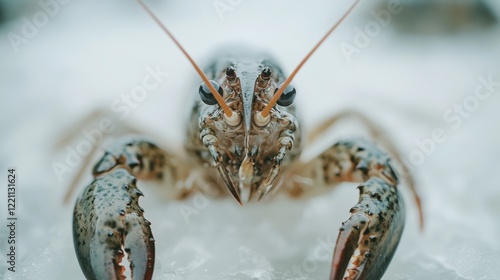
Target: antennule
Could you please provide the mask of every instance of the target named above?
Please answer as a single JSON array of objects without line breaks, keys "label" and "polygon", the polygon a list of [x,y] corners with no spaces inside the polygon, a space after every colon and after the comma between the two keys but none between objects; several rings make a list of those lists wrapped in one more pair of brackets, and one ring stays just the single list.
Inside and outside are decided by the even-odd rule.
[{"label": "antennule", "polygon": [[263,118],[267,118],[269,114],[272,107],[274,107],[278,100],[292,80],[305,63],[326,39],[338,26],[351,12],[355,7],[358,4],[359,0],[356,0],[346,13],[333,25],[321,39],[313,48],[304,58],[290,75],[281,86],[270,101],[269,103],[260,114],[261,114]]},{"label": "antennule", "polygon": [[140,5],[153,19],[161,28],[171,39],[176,45],[180,49],[190,62],[196,71],[208,87],[227,117],[231,117],[233,114],[232,110],[229,107],[224,100],[217,91],[211,84],[206,76],[195,62],[173,35],[166,27],[156,16],[145,4],[142,0],[136,0]]}]

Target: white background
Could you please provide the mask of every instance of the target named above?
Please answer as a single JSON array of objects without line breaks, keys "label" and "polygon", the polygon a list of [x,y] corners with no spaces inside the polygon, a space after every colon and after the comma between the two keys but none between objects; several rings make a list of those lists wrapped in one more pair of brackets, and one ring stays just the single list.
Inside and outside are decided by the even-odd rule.
[{"label": "white background", "polygon": [[[434,128],[443,128],[447,138],[412,171],[423,199],[427,227],[419,233],[413,201],[403,185],[407,208],[407,223],[400,245],[384,279],[498,279],[500,272],[500,186],[498,177],[500,152],[500,87],[455,129],[441,117],[444,112],[473,94],[481,76],[500,81],[500,26],[468,31],[428,35],[403,33],[397,26],[396,17],[404,18],[406,10],[397,15],[348,63],[340,48],[342,41],[353,45],[356,27],[363,29],[373,18],[368,12],[386,7],[364,1],[317,52],[296,77],[297,99],[307,131],[320,121],[343,109],[358,109],[383,126],[407,159],[418,147],[415,142],[430,137]],[[170,74],[125,120],[161,138],[157,142],[174,149],[182,144],[184,118],[199,81],[188,62],[148,16],[132,1],[71,1],[63,6],[16,54],[8,38],[9,31],[21,34],[22,22],[16,18],[0,28],[0,174],[6,178],[7,167],[16,167],[18,171],[17,273],[5,272],[5,226],[1,226],[0,274],[5,279],[83,279],[73,248],[71,230],[72,204],[62,205],[63,194],[77,170],[66,173],[59,181],[51,166],[55,160],[64,163],[67,152],[54,146],[64,135],[75,135],[71,148],[85,139],[81,131],[71,128],[97,107],[110,108],[111,102],[141,83],[148,67],[159,67]],[[331,260],[314,262],[317,266],[300,275],[293,272],[293,265],[303,266],[319,245],[318,239],[336,238],[338,227],[358,199],[355,184],[345,184],[325,196],[305,201],[277,200],[239,207],[232,199],[211,202],[187,224],[180,211],[182,204],[192,205],[192,201],[176,202],[163,200],[159,186],[144,183],[141,188],[147,196],[140,200],[152,225],[157,247],[154,279],[327,279]],[[212,1],[149,1],[151,6],[198,62],[203,63],[219,46],[236,43],[267,50],[274,55],[288,73],[348,7],[349,3],[290,1],[273,2],[242,0],[234,9],[219,16]],[[35,3],[22,15],[30,19],[41,8]],[[79,186],[79,192],[91,179],[89,170]],[[0,201],[3,222],[6,198]],[[333,142],[335,135],[325,139],[323,144]]]}]

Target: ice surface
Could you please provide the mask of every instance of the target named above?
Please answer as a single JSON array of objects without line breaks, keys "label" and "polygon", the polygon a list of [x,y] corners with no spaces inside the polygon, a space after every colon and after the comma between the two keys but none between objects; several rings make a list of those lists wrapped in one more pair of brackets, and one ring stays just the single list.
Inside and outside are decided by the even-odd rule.
[{"label": "ice surface", "polygon": [[[444,112],[474,93],[479,77],[491,75],[495,81],[500,81],[500,26],[472,33],[440,37],[411,36],[399,34],[389,25],[348,64],[339,49],[340,42],[353,42],[353,27],[366,24],[365,12],[375,7],[364,2],[362,7],[326,42],[297,76],[295,82],[299,93],[297,98],[307,129],[340,109],[353,108],[363,111],[381,124],[407,158],[417,147],[414,141],[430,137],[434,128],[442,128],[448,136],[423,163],[413,168],[424,203],[426,218],[425,231],[419,232],[412,198],[403,186],[408,211],[406,227],[400,245],[384,279],[500,279],[500,186],[498,178],[500,151],[500,87],[455,129],[441,118]],[[0,29],[0,88],[1,126],[0,167],[17,166],[19,175],[18,212],[18,261],[16,274],[6,272],[5,252],[0,255],[0,272],[4,279],[83,279],[73,248],[71,229],[72,205],[61,205],[63,194],[75,172],[65,174],[61,182],[50,167],[54,161],[64,162],[67,153],[53,148],[58,139],[71,132],[71,127],[96,107],[108,108],[112,102],[141,82],[149,66],[158,66],[171,74],[125,119],[161,138],[165,146],[176,147],[182,143],[182,119],[189,89],[196,89],[194,72],[179,52],[137,5],[120,1],[71,1],[15,55],[7,38],[8,31],[20,32],[21,21],[13,21]],[[141,184],[146,196],[140,200],[154,231],[157,255],[154,279],[327,279],[331,259],[314,260],[314,250],[332,250],[323,244],[334,242],[340,223],[347,218],[349,208],[357,201],[357,191],[354,184],[344,184],[327,195],[304,201],[295,201],[280,197],[271,201],[239,208],[233,200],[209,200],[200,212],[186,220],[180,212],[182,207],[195,205],[192,198],[184,202],[165,201],[161,195],[161,186]],[[149,2],[196,60],[203,62],[220,45],[237,42],[265,49],[274,54],[289,72],[329,26],[347,7],[348,3],[337,4],[324,0],[312,5],[302,1],[284,2],[243,1],[221,20],[213,8],[214,1]],[[80,188],[91,179],[87,173]],[[78,141],[84,138],[80,131],[76,131]],[[1,226],[1,243],[6,230]],[[331,143],[334,135],[321,142]]]}]

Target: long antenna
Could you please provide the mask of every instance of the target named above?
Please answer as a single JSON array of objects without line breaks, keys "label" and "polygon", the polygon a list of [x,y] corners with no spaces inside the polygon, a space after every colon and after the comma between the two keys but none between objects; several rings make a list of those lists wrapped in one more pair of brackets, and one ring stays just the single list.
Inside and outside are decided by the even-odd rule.
[{"label": "long antenna", "polygon": [[326,39],[338,26],[351,12],[355,7],[358,4],[359,0],[356,0],[355,2],[343,16],[335,23],[321,39],[313,48],[304,58],[290,75],[281,86],[270,101],[269,103],[260,114],[263,118],[267,118],[269,114],[271,109],[276,103],[286,88],[291,82],[292,80],[305,63]]},{"label": "long antenna", "polygon": [[227,117],[231,117],[233,113],[224,100],[210,82],[206,76],[199,67],[196,63],[187,52],[173,35],[166,27],[156,16],[145,4],[142,0],[136,0],[141,6],[153,19],[163,30],[172,40],[177,46],[184,54],[190,62],[196,71],[208,87],[222,109]]}]

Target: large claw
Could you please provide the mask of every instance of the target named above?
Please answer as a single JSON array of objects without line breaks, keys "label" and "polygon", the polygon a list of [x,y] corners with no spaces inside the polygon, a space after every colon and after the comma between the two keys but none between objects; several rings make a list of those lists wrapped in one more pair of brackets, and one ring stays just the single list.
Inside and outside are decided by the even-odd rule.
[{"label": "large claw", "polygon": [[143,210],[138,204],[138,200],[142,193],[136,188],[136,180],[126,169],[118,169],[97,178],[86,188],[81,196],[76,202],[73,219],[73,236],[75,249],[79,263],[86,278],[99,280],[108,279],[124,279],[125,268],[119,264],[127,253],[130,264],[130,272],[133,279],[152,279],[155,254],[154,241],[150,227],[150,222],[143,217]]},{"label": "large claw", "polygon": [[394,254],[404,227],[404,204],[395,186],[387,183],[384,179],[373,177],[359,187],[360,191],[360,200],[351,210],[351,217],[342,225],[337,241],[332,264],[330,280],[362,280],[366,279],[370,280],[379,279],[383,276]]}]

